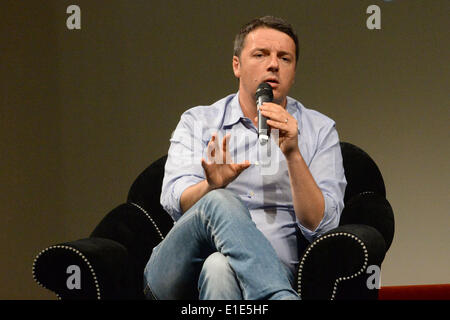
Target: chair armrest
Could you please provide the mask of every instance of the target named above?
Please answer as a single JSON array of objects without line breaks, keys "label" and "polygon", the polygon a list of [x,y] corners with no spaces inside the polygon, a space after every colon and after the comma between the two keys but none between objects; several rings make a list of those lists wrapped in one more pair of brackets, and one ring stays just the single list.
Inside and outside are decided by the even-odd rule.
[{"label": "chair armrest", "polygon": [[302,299],[323,299],[327,300],[342,299],[377,299],[378,291],[370,288],[366,285],[367,279],[370,275],[366,273],[367,268],[372,265],[380,267],[386,252],[386,246],[383,237],[375,228],[365,225],[343,225],[326,233],[311,243],[305,251],[300,261],[298,276],[298,292]]},{"label": "chair armrest", "polygon": [[137,266],[138,273],[142,274],[150,256],[153,248],[161,242],[163,238],[161,231],[154,217],[154,212],[147,211],[142,207],[134,203],[128,202],[118,206],[112,210],[103,218],[90,235],[90,237],[102,238],[114,240],[122,245],[126,248],[127,252],[131,259]]},{"label": "chair armrest", "polygon": [[92,237],[51,246],[40,252],[36,257],[33,264],[33,277],[38,284],[56,293],[59,299],[130,299],[143,298],[142,289],[142,277],[136,277],[137,273],[133,270],[135,266],[131,262],[126,248],[118,242],[108,239]]}]

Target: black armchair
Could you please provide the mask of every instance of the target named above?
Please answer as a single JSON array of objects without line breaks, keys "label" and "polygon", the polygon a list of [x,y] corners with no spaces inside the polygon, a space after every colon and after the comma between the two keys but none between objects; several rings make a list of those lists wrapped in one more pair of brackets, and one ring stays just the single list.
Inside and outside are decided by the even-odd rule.
[{"label": "black armchair", "polygon": [[[61,299],[143,299],[143,271],[153,248],[161,241],[173,225],[172,220],[160,205],[160,196],[165,164],[167,156],[163,156],[141,173],[130,188],[126,203],[120,205],[107,214],[88,238],[49,246],[37,255],[33,264],[33,277],[38,284],[52,291]],[[345,207],[342,213],[339,227],[328,232],[307,246],[302,254],[299,267],[297,289],[302,299],[378,299],[378,290],[367,287],[368,267],[374,265],[380,268],[394,235],[394,217],[392,209],[387,199],[383,178],[375,162],[361,149],[349,143],[341,142],[345,173],[348,183],[344,199]]]}]

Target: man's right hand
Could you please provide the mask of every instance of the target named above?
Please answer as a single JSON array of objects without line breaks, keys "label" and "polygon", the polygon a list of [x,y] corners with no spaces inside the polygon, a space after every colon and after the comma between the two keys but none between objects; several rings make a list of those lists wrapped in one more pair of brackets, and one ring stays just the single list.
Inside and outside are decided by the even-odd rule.
[{"label": "man's right hand", "polygon": [[214,133],[207,146],[208,162],[202,157],[201,163],[205,172],[206,180],[210,189],[224,188],[238,176],[239,174],[250,166],[250,163],[247,159],[245,162],[237,164],[232,162],[228,149],[230,134],[228,134],[223,138],[221,148],[220,148],[216,133]]},{"label": "man's right hand", "polygon": [[222,143],[222,148],[219,148],[219,145],[217,141],[217,134],[214,134],[208,144],[207,150],[208,158],[208,163],[203,157],[201,163],[203,168],[204,168],[206,179],[196,184],[185,189],[180,198],[180,205],[183,213],[193,206],[199,199],[212,190],[226,187],[231,182],[244,170],[250,166],[249,160],[239,164],[232,163],[228,150],[229,134],[224,137]]}]

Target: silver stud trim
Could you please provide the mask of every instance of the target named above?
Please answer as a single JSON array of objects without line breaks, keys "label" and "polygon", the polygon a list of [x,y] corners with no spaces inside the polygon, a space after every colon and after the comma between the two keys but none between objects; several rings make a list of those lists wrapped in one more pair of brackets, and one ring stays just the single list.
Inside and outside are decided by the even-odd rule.
[{"label": "silver stud trim", "polygon": [[142,211],[151,222],[152,224],[155,228],[159,236],[160,236],[161,240],[164,240],[164,237],[162,233],[158,227],[156,223],[146,211],[146,210],[142,208],[142,207],[135,203],[131,202],[129,203],[133,205]]},{"label": "silver stud trim", "polygon": [[366,192],[362,192],[357,195],[360,195],[375,194],[375,192],[371,191],[370,191],[364,191]]},{"label": "silver stud trim", "polygon": [[[37,284],[46,289],[50,290],[51,289],[47,288],[41,283],[37,280],[35,272],[35,267],[36,263],[40,256],[48,251],[58,249],[62,249],[71,251],[75,253],[81,257],[88,267],[89,271],[90,271],[95,283],[97,299],[100,300],[101,298],[101,294],[99,284],[94,270],[92,266],[86,257],[78,250],[72,247],[64,245],[54,245],[56,246],[51,246],[41,251],[35,258],[33,262],[32,272],[33,276],[33,278]],[[56,296],[57,296],[58,300],[62,300],[60,296],[55,292]]]},{"label": "silver stud trim", "polygon": [[303,266],[312,248],[322,241],[329,238],[339,236],[346,236],[356,240],[358,244],[360,244],[363,250],[364,254],[364,261],[363,265],[359,271],[349,276],[345,277],[341,277],[337,278],[334,284],[330,300],[334,300],[336,296],[337,287],[340,282],[354,278],[358,276],[363,273],[367,266],[368,262],[368,252],[366,247],[364,243],[358,238],[354,235],[349,233],[343,232],[339,232],[337,233],[331,234],[323,236],[314,241],[311,245],[305,252],[301,260],[299,265],[298,278],[298,287],[297,291],[299,296],[301,297],[301,284],[302,280],[301,278],[302,274]]},{"label": "silver stud trim", "polygon": [[[100,300],[101,296],[100,290],[97,278],[95,272],[93,268],[85,256],[79,251],[69,246],[61,245],[54,245],[56,246],[51,246],[41,251],[35,258],[33,262],[32,272],[33,278],[38,285],[46,289],[50,290],[37,280],[35,272],[35,265],[40,256],[46,252],[53,249],[64,249],[72,251],[79,255],[88,266],[89,270],[90,270],[93,277],[96,288],[97,295],[97,299]],[[161,240],[165,239],[161,232],[156,223],[146,211],[146,210],[137,204],[132,202],[129,203],[141,210],[150,221],[155,228]],[[59,301],[63,299],[55,292],[54,292]]]}]

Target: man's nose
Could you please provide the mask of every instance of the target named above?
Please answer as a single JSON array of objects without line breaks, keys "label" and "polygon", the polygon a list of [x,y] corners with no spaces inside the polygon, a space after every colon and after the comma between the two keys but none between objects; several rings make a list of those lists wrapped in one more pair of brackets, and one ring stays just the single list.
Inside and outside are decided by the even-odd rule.
[{"label": "man's nose", "polygon": [[268,70],[274,72],[278,71],[279,67],[279,63],[278,58],[276,55],[271,55],[270,58],[268,68]]}]

